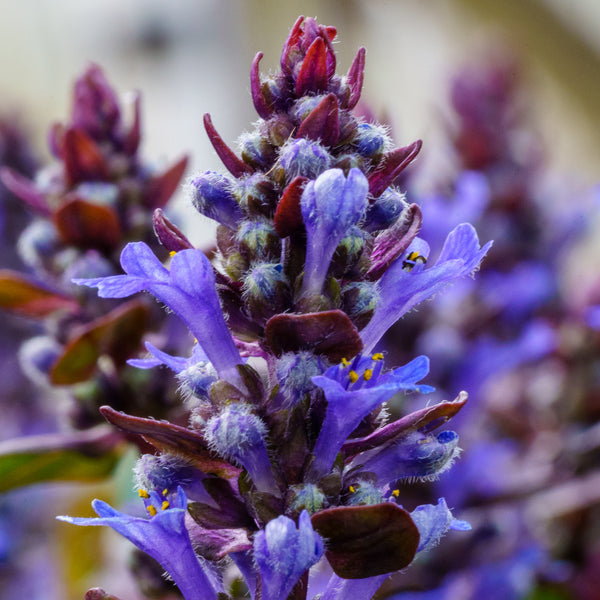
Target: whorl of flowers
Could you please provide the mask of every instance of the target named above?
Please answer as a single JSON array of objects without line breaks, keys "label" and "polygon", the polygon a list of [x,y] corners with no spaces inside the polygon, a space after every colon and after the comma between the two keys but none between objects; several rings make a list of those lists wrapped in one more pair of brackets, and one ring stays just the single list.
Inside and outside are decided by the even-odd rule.
[{"label": "whorl of flowers", "polygon": [[[258,53],[251,68],[252,98],[260,118],[253,130],[240,138],[240,157],[224,143],[206,114],[206,131],[230,175],[205,172],[191,178],[188,185],[196,209],[219,222],[215,262],[190,245],[180,231],[160,214],[155,215],[156,234],[174,255],[167,269],[143,241],[127,245],[120,259],[125,274],[75,280],[107,298],[124,298],[145,290],[180,317],[199,342],[191,359],[174,357],[148,344],[152,358],[133,361],[138,366],[167,365],[184,380],[198,363],[201,375],[188,427],[126,415],[106,406],[100,410],[111,423],[152,443],[161,453],[161,462],[145,460],[135,472],[150,520],[127,517],[96,501],[99,521],[67,518],[76,524],[106,524],[116,529],[163,564],[187,599],[230,598],[222,582],[221,559],[228,557],[237,565],[253,598],[276,600],[284,598],[370,598],[388,574],[409,565],[416,554],[434,546],[448,529],[467,529],[469,525],[453,518],[445,502],[417,507],[412,513],[401,507],[401,482],[431,478],[447,468],[458,453],[458,436],[451,431],[433,432],[464,406],[466,394],[388,422],[384,404],[397,393],[428,393],[433,389],[419,382],[428,374],[429,360],[423,355],[400,367],[385,371],[383,354],[373,351],[387,328],[408,311],[456,279],[473,274],[491,244],[480,247],[474,228],[461,223],[448,235],[433,265],[428,265],[429,246],[419,237],[420,209],[408,205],[393,182],[419,152],[420,141],[396,150],[383,127],[362,122],[351,113],[361,93],[365,51],[360,49],[346,77],[335,75],[334,29],[299,17],[284,46],[279,73],[261,78]],[[171,563],[174,551],[187,557],[191,547],[201,558],[189,577]],[[179,511],[188,493],[190,521],[168,518],[174,489]],[[308,581],[309,569],[324,557],[320,567],[331,575],[324,585]],[[142,527],[152,531],[151,549],[137,533]]]}]

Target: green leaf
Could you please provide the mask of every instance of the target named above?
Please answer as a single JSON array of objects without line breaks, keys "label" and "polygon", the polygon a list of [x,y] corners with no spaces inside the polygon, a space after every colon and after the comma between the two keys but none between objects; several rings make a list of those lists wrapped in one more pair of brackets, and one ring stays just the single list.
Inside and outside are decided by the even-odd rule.
[{"label": "green leaf", "polygon": [[12,489],[33,484],[52,481],[82,481],[89,482],[104,479],[112,473],[126,446],[121,435],[104,425],[86,431],[63,434],[48,434],[8,440],[0,443],[0,492],[5,492]]}]

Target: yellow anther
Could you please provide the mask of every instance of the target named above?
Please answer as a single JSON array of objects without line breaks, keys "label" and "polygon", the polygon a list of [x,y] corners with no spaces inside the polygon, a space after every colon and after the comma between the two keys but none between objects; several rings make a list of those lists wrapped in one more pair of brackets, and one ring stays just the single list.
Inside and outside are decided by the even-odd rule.
[{"label": "yellow anther", "polygon": [[170,257],[171,257],[175,256],[176,252],[177,251],[170,251],[169,253]]},{"label": "yellow anther", "polygon": [[166,488],[162,491],[162,495],[165,496],[167,496],[168,492],[168,489]]},{"label": "yellow anther", "polygon": [[165,500],[164,502],[163,500],[161,507],[163,511],[169,508],[170,504],[169,501]]},{"label": "yellow anther", "polygon": [[392,495],[397,498],[399,496],[400,492],[400,490],[398,489],[396,489],[392,491]]},{"label": "yellow anther", "polygon": [[342,358],[342,364],[344,367],[348,367],[350,363],[346,358]]},{"label": "yellow anther", "polygon": [[157,510],[154,505],[149,505],[147,508],[147,510],[151,517],[153,517],[157,514]]},{"label": "yellow anther", "polygon": [[384,355],[381,353],[377,353],[371,356],[372,360],[379,361],[384,359]]},{"label": "yellow anther", "polygon": [[369,381],[372,377],[373,373],[371,369],[366,369],[364,372],[363,377],[365,381]]},{"label": "yellow anther", "polygon": [[407,256],[407,260],[412,260],[412,261],[416,260],[419,256],[419,252],[415,251],[413,251]]},{"label": "yellow anther", "polygon": [[353,370],[349,372],[349,378],[351,382],[351,383],[355,383],[359,378],[358,372],[357,374],[356,371]]},{"label": "yellow anther", "polygon": [[148,492],[145,490],[141,488],[139,489],[138,490],[138,494],[140,498],[148,499],[150,497]]},{"label": "yellow anther", "polygon": [[353,486],[349,486],[349,490],[351,493],[355,493],[355,488]]}]

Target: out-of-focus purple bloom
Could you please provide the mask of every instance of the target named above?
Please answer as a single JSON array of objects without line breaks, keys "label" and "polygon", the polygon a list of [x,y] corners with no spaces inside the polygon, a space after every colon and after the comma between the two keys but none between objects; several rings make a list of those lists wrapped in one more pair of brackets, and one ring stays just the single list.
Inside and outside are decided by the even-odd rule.
[{"label": "out-of-focus purple bloom", "polygon": [[311,467],[311,473],[314,479],[324,475],[332,466],[336,456],[349,435],[368,414],[399,391],[416,391],[427,393],[434,390],[430,386],[417,384],[429,373],[429,360],[424,356],[419,357],[407,364],[382,374],[383,360],[377,356],[373,358],[359,356],[350,365],[336,365],[327,370],[323,375],[312,378],[313,383],[323,389],[327,402],[327,412],[313,451],[315,459]]},{"label": "out-of-focus purple bloom", "polygon": [[260,572],[262,587],[262,599],[267,600],[280,600],[287,597],[298,580],[311,566],[317,563],[324,551],[324,544],[322,539],[313,529],[308,511],[303,511],[300,515],[297,529],[294,521],[282,515],[268,522],[264,530],[260,530],[254,537],[254,556]]},{"label": "out-of-focus purple bloom", "polygon": [[429,255],[429,245],[419,238],[415,239],[404,253],[384,274],[380,281],[381,299],[369,324],[360,332],[366,351],[371,351],[385,332],[403,315],[415,306],[433,295],[454,280],[468,275],[478,268],[481,261],[493,243],[491,242],[480,248],[476,231],[471,225],[464,223],[455,228],[447,237],[439,257],[433,267],[425,268],[425,263]]},{"label": "out-of-focus purple bloom", "polygon": [[186,600],[214,600],[222,589],[208,565],[204,565],[194,551],[185,523],[187,499],[182,489],[178,488],[177,492],[166,497],[159,495],[156,491],[143,492],[144,502],[150,518],[133,517],[119,512],[101,500],[94,500],[92,505],[99,518],[82,518],[62,516],[56,518],[76,525],[109,526],[159,562],[177,585]]},{"label": "out-of-focus purple bloom", "polygon": [[99,296],[107,298],[123,298],[141,291],[148,291],[172,310],[180,317],[196,337],[200,345],[221,377],[234,383],[240,382],[235,366],[242,363],[241,358],[225,322],[215,287],[215,275],[209,261],[200,250],[182,250],[173,257],[170,271],[164,267],[144,242],[127,244],[121,255],[121,264],[126,274],[102,278],[75,280],[78,284],[99,288]]},{"label": "out-of-focus purple bloom", "polygon": [[359,169],[353,168],[346,177],[341,169],[330,169],[306,185],[301,198],[301,209],[307,233],[307,246],[302,294],[307,295],[320,294],[333,255],[339,243],[348,232],[350,228],[361,220],[367,205],[368,180]]}]

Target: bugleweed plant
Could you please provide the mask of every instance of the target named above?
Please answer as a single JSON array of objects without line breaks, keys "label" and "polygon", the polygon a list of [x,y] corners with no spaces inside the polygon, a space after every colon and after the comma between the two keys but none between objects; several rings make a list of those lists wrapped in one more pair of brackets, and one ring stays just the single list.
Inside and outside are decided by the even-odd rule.
[{"label": "bugleweed plant", "polygon": [[[403,315],[450,284],[475,272],[492,242],[481,247],[473,226],[461,222],[449,234],[430,262],[428,244],[418,236],[422,218],[418,206],[409,204],[394,182],[419,153],[421,141],[396,149],[385,127],[363,121],[352,114],[361,94],[366,51],[360,48],[346,76],[336,75],[335,29],[300,16],[284,44],[279,71],[266,77],[259,72],[260,52],[251,67],[251,94],[259,119],[239,140],[240,154],[228,147],[205,114],[206,131],[228,173],[204,172],[191,177],[186,188],[197,211],[218,222],[217,251],[212,261],[159,211],[153,215],[157,237],[173,257],[165,265],[145,240],[129,243],[121,253],[122,274],[73,277],[76,283],[96,289],[101,298],[127,298],[146,291],[185,323],[197,342],[189,356],[179,357],[147,342],[149,356],[128,361],[142,370],[166,365],[179,380],[190,413],[187,426],[126,414],[108,404],[99,410],[117,428],[150,443],[157,451],[143,454],[134,469],[143,515],[129,516],[96,499],[92,504],[98,518],[58,517],[76,525],[108,525],[160,563],[186,600],[217,600],[247,595],[260,600],[371,598],[390,573],[407,568],[417,556],[435,546],[449,529],[468,530],[469,524],[454,517],[442,497],[436,504],[403,507],[403,488],[412,481],[429,480],[450,467],[459,452],[457,434],[442,427],[467,402],[464,391],[454,400],[428,405],[428,357],[418,356],[401,366],[387,365],[379,346],[383,334]],[[390,421],[386,402],[410,394],[422,400],[422,408]],[[113,598],[97,588],[87,598]]]}]

